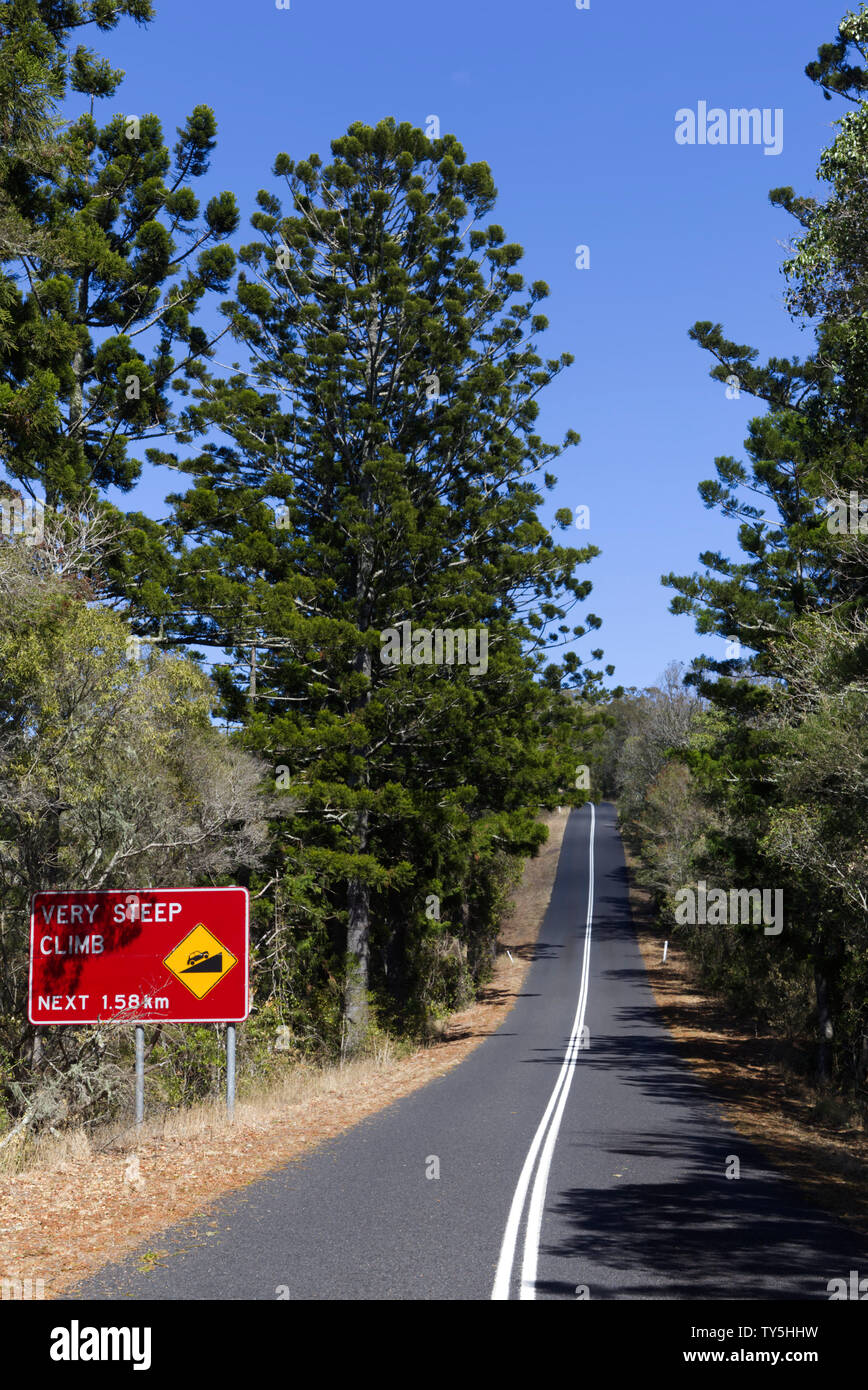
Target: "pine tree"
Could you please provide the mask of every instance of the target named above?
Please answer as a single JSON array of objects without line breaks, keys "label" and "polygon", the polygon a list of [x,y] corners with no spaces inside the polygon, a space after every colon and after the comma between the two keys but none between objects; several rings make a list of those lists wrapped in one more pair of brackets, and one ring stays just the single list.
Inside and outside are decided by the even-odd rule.
[{"label": "pine tree", "polygon": [[[547,654],[600,624],[594,615],[570,629],[566,612],[591,589],[574,571],[597,551],[557,546],[537,514],[558,447],[545,444],[535,430],[538,394],[572,359],[541,359],[535,344],[547,323],[536,307],[548,291],[540,281],[527,288],[516,268],[522,253],[497,226],[476,226],[494,205],[495,189],[487,165],[469,164],[454,136],[431,141],[419,130],[387,120],[372,128],[357,123],[332,145],[334,161],[276,159],[290,206],[263,190],[252,222],[261,239],[243,248],[236,298],[227,308],[235,337],[250,353],[251,369],[221,381],[206,377],[187,419],[190,431],[217,428],[224,436],[181,465],[175,456],[155,451],[151,458],[191,472],[195,487],[175,500],[172,540],[177,567],[158,576],[169,592],[160,599],[149,553],[117,576],[141,622],[161,618],[165,639],[225,647],[233,657],[218,673],[226,716],[244,728],[244,742],[269,757],[296,804],[281,826],[272,873],[313,874],[330,901],[332,947],[345,964],[345,1043],[353,1048],[366,1033],[369,987],[406,1002],[417,990],[427,941],[453,938],[480,963],[496,926],[495,902],[505,860],[530,851],[541,837],[535,810],[572,784],[576,753],[549,685],[561,683]],[[563,672],[591,691],[600,681],[570,652]]]},{"label": "pine tree", "polygon": [[[210,199],[202,217],[190,182],[207,172],[217,124],[209,107],[196,106],[169,155],[157,116],[119,112],[102,128],[93,117],[94,101],[114,97],[124,75],[83,45],[70,49],[70,39],[87,23],[107,31],[124,15],[144,24],[153,16],[148,0],[94,0],[82,5],[51,0],[14,0],[0,7],[0,43],[11,64],[0,86],[0,116],[15,138],[0,164],[0,454],[5,470],[32,495],[41,486],[50,507],[111,486],[131,488],[142,466],[127,454],[129,444],[165,436],[172,426],[172,380],[197,367],[210,342],[193,317],[205,293],[225,290],[235,259],[224,240],[238,225],[234,199],[226,192]],[[86,110],[60,134],[54,126],[53,105],[75,94],[86,99]]]},{"label": "pine tree", "polygon": [[[807,360],[773,358],[762,368],[753,349],[727,340],[719,324],[696,323],[690,334],[716,359],[711,375],[722,383],[737,377],[740,388],[769,405],[768,414],[752,420],[746,445],[751,464],[718,458],[717,479],[700,485],[704,503],[741,522],[738,539],[747,560],[735,562],[711,552],[701,556],[705,574],[663,577],[677,592],[671,611],[693,614],[699,632],[718,634],[748,648],[742,656],[735,646],[725,660],[701,659],[690,678],[711,703],[702,731],[687,759],[717,816],[717,827],[706,833],[703,868],[729,884],[786,882],[786,932],[777,966],[798,990],[805,976],[814,980],[820,1072],[823,1076],[836,1017],[854,999],[860,979],[858,934],[841,905],[841,825],[853,808],[852,778],[830,765],[830,725],[835,718],[850,718],[859,705],[863,615],[868,587],[862,544],[834,533],[829,505],[868,484],[868,338],[865,327],[865,173],[868,162],[868,83],[865,70],[847,61],[852,43],[864,59],[868,16],[863,4],[860,15],[844,18],[835,44],[824,46],[806,72],[823,90],[858,103],[821,159],[819,175],[830,191],[826,202],[796,196],[791,188],[773,190],[770,200],[796,217],[802,231],[786,264],[789,309],[815,336],[815,348]],[[733,950],[754,979],[772,970],[764,943],[741,940]]]},{"label": "pine tree", "polygon": [[[843,603],[860,608],[868,599],[867,577],[828,525],[830,506],[855,491],[868,492],[868,331],[865,314],[868,303],[868,202],[864,193],[868,162],[868,71],[849,60],[852,47],[864,61],[868,47],[868,7],[862,4],[859,15],[849,14],[841,22],[835,43],[823,45],[805,71],[829,100],[834,92],[857,105],[839,121],[839,133],[821,158],[817,176],[830,190],[826,202],[799,196],[789,187],[772,190],[769,201],[787,210],[803,229],[783,270],[788,280],[787,303],[793,318],[814,330],[815,348],[807,360],[776,358],[758,367],[756,350],[726,339],[720,324],[696,323],[689,335],[716,359],[710,375],[720,382],[738,381],[740,389],[769,405],[769,414],[751,421],[746,447],[750,458],[749,468],[729,457],[716,460],[718,480],[702,482],[699,490],[705,504],[741,521],[739,544],[750,559],[737,564],[711,552],[699,558],[708,567],[704,576],[666,576],[662,582],[680,591],[671,611],[693,613],[698,630],[737,640],[753,652],[752,669],[772,675],[771,645],[786,634],[792,621]],[[739,662],[705,662],[705,667],[725,676],[740,670]],[[757,496],[772,507],[771,513],[753,500]]]}]

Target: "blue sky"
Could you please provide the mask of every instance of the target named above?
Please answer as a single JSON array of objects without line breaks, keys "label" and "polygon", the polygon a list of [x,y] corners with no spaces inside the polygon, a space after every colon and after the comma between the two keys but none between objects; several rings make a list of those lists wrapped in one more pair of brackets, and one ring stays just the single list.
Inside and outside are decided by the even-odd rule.
[{"label": "blue sky", "polygon": [[[718,455],[742,455],[747,422],[759,408],[746,397],[733,401],[708,376],[709,360],[686,336],[696,319],[719,320],[734,341],[752,343],[765,355],[810,352],[811,338],[790,321],[783,306],[782,245],[795,229],[790,218],[767,204],[768,189],[789,183],[802,193],[817,193],[816,164],[846,103],[826,101],[802,71],[820,43],[833,40],[845,0],[731,0],[725,5],[596,0],[580,12],[572,0],[440,0],[422,5],[393,0],[293,0],[286,11],[270,0],[156,0],[157,20],[144,31],[124,22],[115,33],[88,40],[128,74],[116,97],[94,113],[104,122],[116,111],[159,114],[168,135],[200,101],[214,108],[221,133],[206,186],[235,191],[246,227],[257,189],[276,186],[269,172],[275,153],[328,155],[330,141],[358,118],[372,124],[387,115],[423,126],[431,114],[463,143],[469,159],[489,162],[500,194],[493,218],[525,249],[524,274],[549,282],[547,356],[568,349],[577,361],[542,397],[540,432],[554,442],[573,426],[583,441],[558,461],[559,486],[543,505],[546,522],[558,507],[590,506],[591,530],[572,533],[576,543],[594,542],[604,552],[586,572],[595,587],[586,607],[604,619],[599,641],[624,685],[651,684],[671,659],[686,661],[703,650],[723,655],[722,640],[696,637],[690,618],[670,616],[661,572],[691,573],[702,549],[736,552],[735,527],[704,508],[695,491]],[[704,101],[711,107],[781,108],[784,148],[768,156],[760,145],[678,145],[675,112]],[[161,515],[161,498],[178,487],[178,474],[152,471],[134,493],[116,501]],[[590,269],[575,269],[575,247],[590,247]]]}]

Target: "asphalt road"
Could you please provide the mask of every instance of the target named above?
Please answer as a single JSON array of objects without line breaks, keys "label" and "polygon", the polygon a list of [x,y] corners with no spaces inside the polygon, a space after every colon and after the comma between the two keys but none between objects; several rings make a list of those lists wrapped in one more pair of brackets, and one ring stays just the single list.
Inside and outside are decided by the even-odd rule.
[{"label": "asphalt road", "polygon": [[[574,810],[568,822],[553,893],[522,995],[499,1029],[458,1067],[338,1138],[160,1237],[166,1257],[145,1273],[137,1256],[105,1268],[66,1297],[178,1300],[486,1299],[828,1299],[827,1281],[868,1267],[868,1242],[814,1209],[722,1120],[720,1109],[677,1054],[657,1012],[630,920],[626,874],[612,806]],[[740,1178],[726,1178],[732,1155],[740,1161]]]}]

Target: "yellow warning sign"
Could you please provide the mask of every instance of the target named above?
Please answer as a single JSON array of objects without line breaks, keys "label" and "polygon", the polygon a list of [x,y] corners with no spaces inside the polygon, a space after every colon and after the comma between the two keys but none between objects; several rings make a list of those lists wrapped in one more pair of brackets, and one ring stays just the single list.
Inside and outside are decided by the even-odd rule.
[{"label": "yellow warning sign", "polygon": [[214,986],[222,980],[237,963],[237,958],[200,922],[164,959],[164,964],[180,982],[186,986],[197,999],[203,999]]}]

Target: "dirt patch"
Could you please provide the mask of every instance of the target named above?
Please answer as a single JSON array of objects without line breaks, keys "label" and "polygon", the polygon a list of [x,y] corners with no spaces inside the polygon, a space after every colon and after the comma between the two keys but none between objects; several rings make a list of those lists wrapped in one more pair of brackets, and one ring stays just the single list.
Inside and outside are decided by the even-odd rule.
[{"label": "dirt patch", "polygon": [[655,920],[649,893],[635,883],[636,860],[624,845],[630,879],[631,908],[641,950],[658,1007],[683,1056],[721,1102],[731,1127],[755,1144],[776,1168],[790,1176],[814,1204],[844,1219],[868,1234],[868,1137],[863,1128],[838,1127],[820,1122],[814,1112],[819,1099],[817,1092],[774,1057],[782,1045],[773,1035],[734,1022],[725,1004],[701,991],[694,964],[670,939],[666,964],[662,962],[664,933]]},{"label": "dirt patch", "polygon": [[520,991],[551,893],[568,813],[564,810],[542,817],[551,834],[536,859],[528,860],[514,898],[514,909],[504,923],[492,980],[476,1003],[444,1023],[440,1039],[408,1056],[398,1057],[385,1047],[380,1055],[326,1070],[298,1067],[279,1089],[237,1105],[235,1121],[230,1127],[219,1104],[203,1105],[145,1125],[139,1136],[130,1131],[89,1139],[80,1132],[60,1142],[41,1164],[22,1173],[0,1175],[0,1278],[33,1282],[34,1295],[49,1298],[153,1238],[159,1247],[159,1231],[192,1215],[219,1196],[262,1178],[267,1172],[306,1153],[451,1069],[500,1026]]}]

